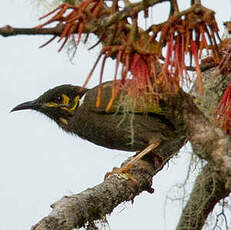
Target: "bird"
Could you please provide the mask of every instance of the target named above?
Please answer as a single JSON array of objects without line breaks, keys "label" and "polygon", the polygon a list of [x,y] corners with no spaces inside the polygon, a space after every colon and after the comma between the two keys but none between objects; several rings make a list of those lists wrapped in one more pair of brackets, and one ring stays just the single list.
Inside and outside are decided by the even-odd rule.
[{"label": "bird", "polygon": [[[113,81],[108,81],[89,89],[78,86],[74,86],[69,84],[61,85],[47,91],[36,99],[22,103],[13,108],[11,112],[23,110],[34,110],[44,114],[51,119],[56,122],[58,126],[68,133],[74,134],[97,145],[112,149],[135,152],[139,153],[125,166],[127,170],[138,160],[150,152],[162,143],[167,141],[176,135],[177,128],[174,123],[165,115],[165,111],[161,108],[161,104],[153,103],[152,106],[145,106],[143,100],[136,100],[135,104],[133,99],[126,90],[120,90],[109,109],[108,105],[112,97]],[[96,102],[99,96],[100,91],[100,104],[96,107]],[[119,85],[118,81],[116,84]]]}]

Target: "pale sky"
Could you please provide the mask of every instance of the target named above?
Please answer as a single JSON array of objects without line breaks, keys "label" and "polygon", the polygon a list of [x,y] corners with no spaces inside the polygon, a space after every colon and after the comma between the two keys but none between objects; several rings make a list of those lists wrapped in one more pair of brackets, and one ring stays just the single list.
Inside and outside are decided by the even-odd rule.
[{"label": "pale sky", "polygon": [[[126,158],[133,154],[103,148],[82,140],[78,137],[66,134],[53,122],[46,117],[38,113],[30,111],[24,111],[10,114],[9,112],[13,107],[22,102],[34,99],[48,89],[61,84],[67,84],[82,85],[97,55],[97,50],[89,52],[84,46],[79,47],[78,52],[73,65],[69,60],[65,51],[57,53],[59,45],[54,43],[42,49],[37,48],[50,38],[45,36],[19,36],[8,38],[0,37],[0,57],[1,63],[0,74],[1,78],[0,93],[1,98],[0,109],[1,130],[0,135],[1,144],[0,163],[0,230],[23,230],[28,229],[49,213],[51,204],[63,196],[79,192],[102,182],[104,175],[114,167],[119,166]],[[155,190],[154,194],[143,193],[137,197],[132,205],[128,202],[121,205],[107,218],[111,230],[124,229],[131,229],[136,230],[145,229],[174,230],[180,215],[182,208],[181,202],[168,202],[166,207],[166,196],[178,197],[181,192],[174,189],[169,192],[173,185],[183,182],[186,175],[190,157],[190,150],[184,150],[165,167],[154,179],[153,186]],[[39,23],[37,19],[40,14],[30,1],[7,0],[1,2],[0,13],[0,26],[11,25],[17,27],[33,27]],[[220,24],[229,19],[229,12],[231,12],[231,1],[227,0],[213,1],[201,1],[210,3],[210,7],[217,12],[217,17]],[[97,84],[99,72],[96,71],[94,79],[89,83],[89,88]],[[105,73],[105,79],[111,79],[111,63]],[[152,18],[161,17],[163,13],[160,8]],[[182,3],[190,1],[182,0]],[[92,40],[92,45],[96,41]]]}]

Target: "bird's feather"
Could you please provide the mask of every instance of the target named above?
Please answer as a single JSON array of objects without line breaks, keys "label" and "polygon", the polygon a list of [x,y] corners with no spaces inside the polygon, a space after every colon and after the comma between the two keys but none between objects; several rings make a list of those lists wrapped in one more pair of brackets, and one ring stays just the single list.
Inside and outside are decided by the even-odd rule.
[{"label": "bird's feather", "polygon": [[101,88],[100,103],[98,107],[96,105],[97,97],[99,96],[98,94],[98,90],[99,86],[98,86],[87,91],[86,95],[83,102],[87,100],[88,107],[92,112],[101,113],[115,114],[116,113],[136,113],[136,114],[140,113],[142,114],[147,113],[151,113],[155,114],[164,115],[164,112],[160,105],[155,102],[155,100],[154,96],[148,98],[140,97],[135,97],[135,98],[129,95],[125,91],[121,90],[113,101],[112,105],[111,105],[109,110],[106,110],[107,107],[110,100],[112,96],[112,86],[111,82],[107,82],[102,84]]}]

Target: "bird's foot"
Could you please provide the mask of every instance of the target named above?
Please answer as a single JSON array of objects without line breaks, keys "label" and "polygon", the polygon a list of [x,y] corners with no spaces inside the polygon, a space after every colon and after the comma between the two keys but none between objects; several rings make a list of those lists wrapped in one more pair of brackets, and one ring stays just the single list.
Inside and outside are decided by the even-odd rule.
[{"label": "bird's foot", "polygon": [[130,168],[128,164],[126,164],[120,168],[112,168],[114,169],[110,172],[107,172],[105,176],[105,179],[113,175],[115,175],[119,177],[119,178],[123,178],[127,180],[130,180],[132,183],[137,184],[137,180],[129,173]]},{"label": "bird's foot", "polygon": [[130,179],[135,182],[136,182],[136,179],[129,174],[129,171],[134,164],[139,160],[150,152],[154,149],[160,144],[160,140],[158,139],[156,142],[151,144],[142,151],[139,153],[132,159],[130,161],[120,168],[114,168],[112,172],[108,172],[105,176],[105,178],[106,178],[113,174],[122,175],[128,179]]}]

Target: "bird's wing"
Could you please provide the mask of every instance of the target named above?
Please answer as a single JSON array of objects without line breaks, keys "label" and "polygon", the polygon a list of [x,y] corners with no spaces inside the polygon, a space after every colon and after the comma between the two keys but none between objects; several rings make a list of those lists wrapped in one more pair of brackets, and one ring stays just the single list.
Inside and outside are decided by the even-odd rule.
[{"label": "bird's wing", "polygon": [[[140,97],[133,98],[127,94],[122,92],[114,99],[112,105],[108,106],[112,97],[112,81],[104,83],[101,86],[101,95],[99,95],[99,86],[96,87],[89,90],[86,94],[86,96],[83,103],[87,103],[87,107],[90,111],[98,113],[110,113],[108,114],[115,113],[131,113],[129,112],[136,113],[150,113],[155,114],[164,115],[165,111],[162,109],[160,104],[155,103],[155,99],[153,95],[150,101],[150,96],[149,99],[145,101],[145,99]],[[98,108],[96,105],[97,97],[98,97],[100,98],[100,102]]]}]

